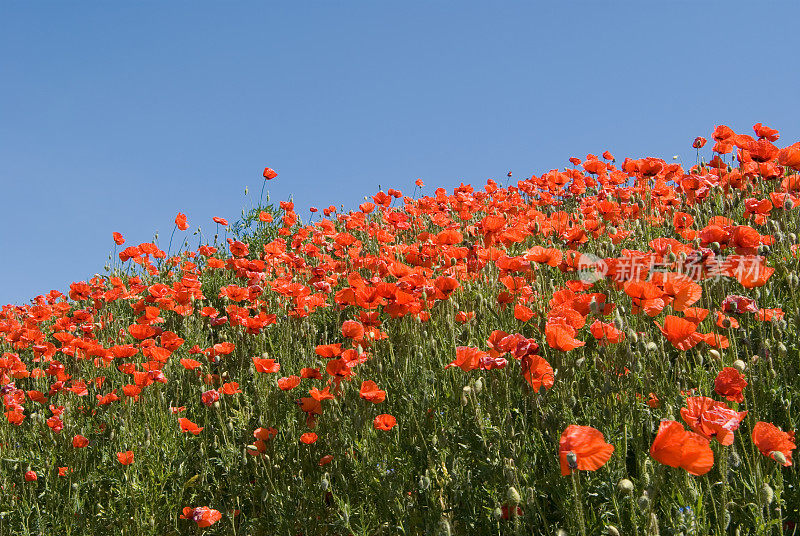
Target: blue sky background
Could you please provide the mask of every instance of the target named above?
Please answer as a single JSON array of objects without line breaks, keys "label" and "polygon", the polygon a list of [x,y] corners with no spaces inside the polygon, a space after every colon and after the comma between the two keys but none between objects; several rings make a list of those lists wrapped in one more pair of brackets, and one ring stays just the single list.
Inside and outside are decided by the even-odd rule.
[{"label": "blue sky background", "polygon": [[275,7],[261,2],[5,2],[0,3],[0,186],[3,199],[0,232],[0,303],[19,303],[103,271],[117,230],[132,244],[151,240],[156,230],[165,249],[177,212],[187,213],[191,227],[213,235],[213,215],[234,221],[257,198],[264,166],[276,168],[280,176],[268,184],[274,202],[293,196],[302,218],[310,206],[344,205],[350,209],[380,186],[412,192],[414,179],[423,178],[426,192],[467,182],[482,186],[487,178],[503,180],[510,169],[517,179],[567,165],[569,157],[609,150],[619,157],[681,156],[686,164],[695,162],[691,141],[722,123],[747,134],[756,121],[781,130],[780,146],[800,140],[799,2],[662,1],[610,2],[287,2]]}]

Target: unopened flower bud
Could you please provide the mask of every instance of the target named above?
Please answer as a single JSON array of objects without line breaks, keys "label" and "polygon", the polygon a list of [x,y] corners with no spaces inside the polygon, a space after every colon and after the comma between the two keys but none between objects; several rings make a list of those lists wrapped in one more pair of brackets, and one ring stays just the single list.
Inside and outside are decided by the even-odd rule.
[{"label": "unopened flower bud", "polygon": [[510,486],[507,491],[507,499],[511,505],[517,505],[521,502],[521,498],[519,493],[514,486]]},{"label": "unopened flower bud", "polygon": [[479,378],[475,380],[473,387],[475,394],[480,394],[483,388],[483,382],[482,378]]},{"label": "unopened flower bud", "polygon": [[744,373],[747,367],[746,363],[742,360],[738,359],[733,363],[733,367],[737,369],[740,373]]},{"label": "unopened flower bud", "polygon": [[772,488],[765,482],[760,489],[760,498],[764,506],[769,506],[773,501],[774,497],[774,493]]},{"label": "unopened flower bud", "polygon": [[632,482],[628,479],[622,479],[618,482],[617,487],[618,491],[623,495],[627,495],[631,494],[634,490],[634,486]]},{"label": "unopened flower bud", "polygon": [[784,466],[787,462],[787,460],[785,456],[782,452],[778,451],[771,451],[771,456],[774,460]]}]

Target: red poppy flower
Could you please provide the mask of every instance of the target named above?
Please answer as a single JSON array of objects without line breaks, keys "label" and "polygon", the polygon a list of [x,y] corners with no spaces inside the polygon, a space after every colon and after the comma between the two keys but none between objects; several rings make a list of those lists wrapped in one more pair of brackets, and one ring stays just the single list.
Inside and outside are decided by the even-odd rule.
[{"label": "red poppy flower", "polygon": [[216,223],[221,225],[226,226],[228,225],[228,221],[226,219],[219,217],[213,217],[212,220]]},{"label": "red poppy flower", "polygon": [[220,399],[219,391],[212,389],[202,393],[201,398],[202,403],[207,406],[211,406],[212,404]]},{"label": "red poppy flower", "polygon": [[32,470],[28,470],[24,475],[24,480],[27,481],[34,481],[38,480],[38,476],[36,472]]},{"label": "red poppy flower", "polygon": [[280,369],[280,364],[276,362],[272,359],[264,359],[256,357],[253,357],[252,360],[255,366],[256,371],[263,373],[277,373]]},{"label": "red poppy flower", "polygon": [[548,345],[552,348],[564,351],[570,351],[574,349],[585,345],[585,342],[575,338],[576,330],[562,318],[557,318],[548,320],[545,329],[546,338]]},{"label": "red poppy flower", "polygon": [[224,394],[229,395],[237,394],[242,392],[237,382],[225,382],[220,389],[220,392]]},{"label": "red poppy flower", "polygon": [[719,402],[707,397],[688,397],[686,401],[687,407],[681,408],[681,415],[684,421],[695,431],[707,439],[716,438],[721,445],[732,445],[734,438],[734,432],[738,429],[741,422],[748,412],[738,412]]},{"label": "red poppy flower", "polygon": [[[605,464],[610,458],[615,449],[613,445],[606,443],[603,434],[598,430],[589,426],[570,425],[565,429],[560,438],[559,455],[562,475],[569,475],[573,469],[595,471]],[[576,466],[571,467],[568,458],[569,453],[574,454]]]},{"label": "red poppy flower", "polygon": [[707,139],[701,136],[697,136],[693,142],[692,147],[698,149],[704,147],[707,141]]},{"label": "red poppy flower", "polygon": [[222,516],[221,512],[210,508],[206,506],[193,508],[189,507],[183,508],[183,512],[180,518],[183,519],[190,519],[196,523],[198,527],[208,527],[214,524],[220,520]]},{"label": "red poppy flower", "polygon": [[277,434],[277,430],[271,427],[267,428],[259,427],[253,432],[253,436],[258,439],[264,441],[270,440],[272,438]]},{"label": "red poppy flower", "polygon": [[286,391],[290,390],[298,386],[301,380],[301,378],[293,374],[292,376],[280,378],[277,381],[278,386],[281,390]]},{"label": "red poppy flower", "polygon": [[552,387],[554,383],[554,373],[552,367],[545,359],[538,355],[534,354],[530,354],[523,357],[521,361],[522,373],[525,380],[533,389],[537,394],[542,386],[548,389]]},{"label": "red poppy flower", "polygon": [[187,219],[186,215],[182,213],[178,213],[175,219],[175,224],[181,231],[188,229],[188,226]]},{"label": "red poppy flower", "polygon": [[305,444],[311,444],[317,441],[318,437],[316,433],[312,432],[309,432],[302,434],[300,438],[300,441]]},{"label": "red poppy flower", "polygon": [[743,403],[743,390],[748,384],[743,375],[736,369],[732,367],[724,367],[718,374],[715,380],[715,392],[720,395],[725,397],[727,400],[739,403]]},{"label": "red poppy flower", "polygon": [[695,346],[701,341],[705,340],[704,336],[696,331],[697,327],[693,322],[682,318],[671,315],[667,315],[662,326],[654,322],[665,337],[672,343],[674,347],[680,350],[685,351]]},{"label": "red poppy flower", "polygon": [[266,166],[263,172],[263,176],[265,180],[269,180],[273,179],[277,177],[277,173],[272,169]]},{"label": "red poppy flower", "polygon": [[134,461],[134,451],[127,451],[125,452],[117,452],[116,455],[118,460],[120,464],[125,465],[131,465]]},{"label": "red poppy flower", "polygon": [[194,435],[198,435],[205,427],[200,427],[195,423],[191,421],[187,418],[179,418],[179,425],[182,432],[184,433],[188,432]]},{"label": "red poppy flower", "polygon": [[383,402],[386,397],[386,391],[380,390],[375,382],[370,380],[367,380],[362,383],[360,391],[360,396],[361,398],[377,404]]},{"label": "red poppy flower", "polygon": [[386,431],[390,430],[395,426],[397,422],[395,417],[389,414],[382,414],[375,417],[374,422],[374,428],[377,430],[381,430]]},{"label": "red poppy flower", "polygon": [[792,466],[792,451],[796,448],[794,432],[784,432],[773,424],[759,421],[753,428],[752,437],[753,442],[762,454],[778,461],[775,455],[776,452],[782,454],[785,461],[782,465],[787,466]]},{"label": "red poppy flower", "polygon": [[696,475],[702,475],[710,471],[714,463],[714,456],[707,439],[697,433],[685,430],[678,421],[662,421],[655,439],[650,450],[651,456],[661,463],[673,467],[681,467],[691,474]]},{"label": "red poppy flower", "polygon": [[123,235],[118,232],[113,232],[112,235],[115,244],[120,245],[124,244],[125,242]]},{"label": "red poppy flower", "polygon": [[488,356],[488,354],[476,348],[470,347],[456,347],[456,359],[445,367],[445,369],[456,366],[465,371],[473,370],[479,367],[479,362],[482,357]]},{"label": "red poppy flower", "polygon": [[329,463],[333,460],[334,456],[330,454],[323,456],[319,461],[318,465],[321,466],[327,465]]},{"label": "red poppy flower", "polygon": [[83,448],[87,446],[89,442],[89,440],[85,437],[81,435],[75,435],[72,440],[72,444],[74,448]]}]

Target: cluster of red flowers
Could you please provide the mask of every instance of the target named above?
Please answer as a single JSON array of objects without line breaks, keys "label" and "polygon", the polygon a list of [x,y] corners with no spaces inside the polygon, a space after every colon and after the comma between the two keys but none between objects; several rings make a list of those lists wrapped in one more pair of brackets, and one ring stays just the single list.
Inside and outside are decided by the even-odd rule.
[{"label": "cluster of red flowers", "polygon": [[[345,396],[343,385],[355,378],[361,365],[374,358],[373,346],[388,336],[384,330],[393,319],[412,318],[425,323],[466,284],[488,282],[484,289],[497,289],[492,307],[511,310],[522,334],[493,330],[484,349],[459,345],[448,367],[486,371],[506,369],[509,356],[519,363],[519,373],[534,392],[553,387],[556,377],[537,340],[551,352],[571,352],[593,339],[599,347],[624,343],[627,334],[611,317],[617,309],[610,292],[595,291],[595,283],[575,278],[544,296],[536,282],[551,270],[573,276],[593,261],[578,249],[604,236],[622,248],[618,256],[602,259],[605,283],[617,290],[631,313],[663,318],[654,322],[664,339],[681,352],[699,345],[727,349],[730,326],[745,314],[763,322],[783,318],[783,310],[760,308],[754,299],[730,295],[718,306],[702,301],[703,281],[723,275],[747,288],[765,286],[774,272],[759,252],[775,239],[756,230],[773,212],[795,209],[800,203],[800,144],[777,148],[778,132],[757,123],[751,136],[716,127],[713,160],[689,169],[656,158],[626,159],[618,166],[610,153],[570,159],[575,168],[549,171],[504,188],[491,179],[481,191],[463,183],[450,194],[443,188],[415,200],[394,189],[379,192],[352,212],[340,215],[333,206],[324,209],[321,222],[302,224],[292,202],[280,202],[280,218],[262,210],[257,221],[276,230],[276,237],[259,249],[229,237],[227,252],[209,244],[179,256],[170,256],[153,243],[132,244],[119,252],[119,261],[140,266],[141,275],[100,277],[71,284],[68,297],[54,290],[24,306],[4,306],[0,312],[0,380],[7,421],[20,427],[35,405],[50,407],[49,428],[59,434],[70,415],[52,402],[93,395],[96,405],[135,403],[150,386],[182,375],[207,387],[200,399],[206,407],[243,391],[219,371],[233,355],[252,360],[254,375],[280,373],[282,364],[267,356],[241,356],[241,345],[214,336],[225,326],[253,336],[288,318],[303,318],[333,307],[349,317],[340,325],[341,342],[315,345],[315,353],[326,365],[287,372],[275,382],[282,392],[308,386],[308,395],[295,399],[308,427],[314,429],[327,401]],[[675,421],[663,421],[650,450],[656,461],[697,474],[708,472],[714,462],[708,441],[729,445],[746,414],[708,397],[689,397],[680,413],[691,432]],[[595,428],[573,425],[562,433],[560,451],[562,472],[599,469],[615,450]],[[688,210],[707,199],[712,191],[743,191],[762,181],[772,181],[771,194],[747,199],[742,217],[754,227],[720,216],[698,223]],[[793,435],[761,421],[753,427],[752,439],[761,452],[790,466]],[[622,247],[634,233],[633,222],[672,227],[681,239],[651,239],[643,251]],[[715,393],[739,404],[747,381],[733,368],[724,368],[715,381]],[[188,341],[166,327],[187,318],[202,324],[212,338]],[[373,380],[362,380],[359,395],[362,404],[382,404],[388,396]],[[219,520],[220,512],[199,506],[184,509],[183,516],[205,527]],[[259,456],[279,431],[259,426],[247,451]],[[378,414],[372,425],[385,432],[398,425],[392,414]],[[109,311],[111,304],[127,309],[136,319],[123,326]],[[182,416],[176,429],[197,436],[205,428]],[[96,377],[74,377],[76,361],[94,364]],[[50,388],[41,391],[19,387],[46,378]],[[457,311],[455,322],[472,323],[475,311]],[[298,440],[311,446],[321,438],[314,432],[304,432]],[[736,149],[739,166],[734,170],[722,157]],[[134,452],[117,452],[120,464],[133,464]],[[72,445],[81,449],[94,440],[76,434]],[[229,282],[207,295],[211,278]],[[189,229],[186,215],[175,217],[176,229]],[[721,272],[716,262],[723,252],[731,253]],[[278,173],[266,167],[264,180],[274,179]],[[123,247],[125,238],[114,232],[114,243]],[[696,271],[690,277],[681,269],[690,263]],[[692,145],[699,149],[707,142],[699,136]],[[571,213],[561,209],[567,202],[578,208]],[[227,227],[229,221],[215,216],[214,223]],[[708,314],[714,322],[699,331]],[[641,269],[627,270],[631,260]],[[524,246],[534,240],[547,245]]]}]

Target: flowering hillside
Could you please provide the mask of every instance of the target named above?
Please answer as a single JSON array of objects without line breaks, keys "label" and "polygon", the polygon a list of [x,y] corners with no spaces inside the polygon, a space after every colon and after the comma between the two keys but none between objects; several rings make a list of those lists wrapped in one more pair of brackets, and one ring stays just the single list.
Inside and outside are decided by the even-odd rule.
[{"label": "flowering hillside", "polygon": [[[751,136],[718,125],[711,144],[696,138],[697,163],[689,169],[654,158],[616,160],[610,153],[569,159],[571,166],[503,186],[490,179],[480,190],[467,185],[428,194],[420,179],[410,194],[388,188],[345,215],[327,207],[304,224],[290,202],[258,206],[237,223],[214,217],[218,236],[194,250],[164,251],[157,243],[130,244],[114,232],[118,262],[105,274],[35,298],[29,306],[4,306],[0,315],[0,370],[5,416],[0,427],[0,534],[401,534],[792,534],[800,515],[800,494],[793,456],[800,387],[798,237],[800,194],[800,142],[781,148],[777,131],[757,123]],[[186,216],[177,214],[174,234],[185,245]],[[280,178],[267,167],[264,181]]]}]

